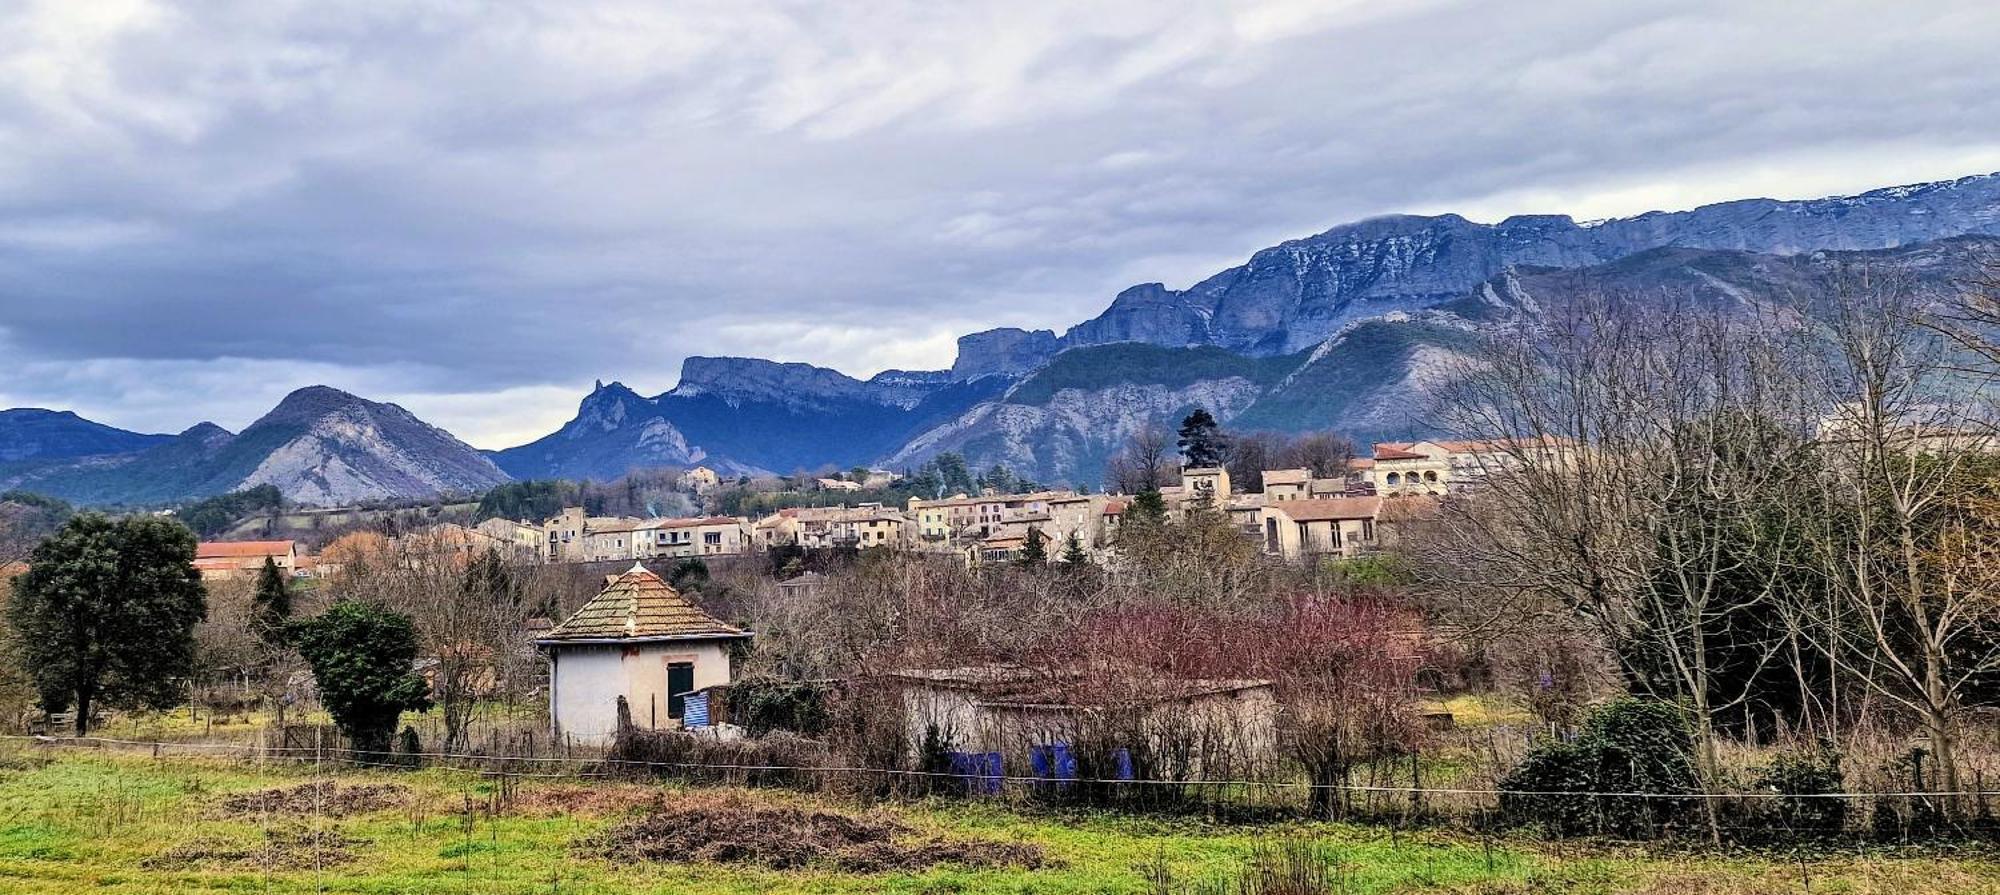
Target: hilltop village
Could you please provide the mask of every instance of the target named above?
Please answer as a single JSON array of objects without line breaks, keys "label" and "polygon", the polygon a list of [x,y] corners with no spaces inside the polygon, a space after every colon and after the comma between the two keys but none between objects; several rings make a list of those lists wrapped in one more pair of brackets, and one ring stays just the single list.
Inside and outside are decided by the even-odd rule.
[{"label": "hilltop village", "polygon": [[[1071,550],[1101,559],[1139,495],[1058,489],[1003,491],[990,487],[929,499],[912,497],[900,505],[850,499],[853,495],[892,484],[898,476],[880,469],[799,479],[818,505],[782,508],[759,516],[710,514],[670,517],[590,515],[583,506],[568,506],[544,519],[487,518],[472,525],[448,521],[424,528],[426,535],[454,540],[470,553],[497,550],[522,560],[555,563],[595,563],[735,557],[779,548],[880,550],[893,549],[955,557],[970,565],[1020,561],[1026,554],[1052,563]],[[1257,490],[1242,487],[1224,466],[1180,466],[1177,479],[1154,490],[1166,519],[1179,519],[1194,509],[1219,513],[1264,553],[1291,560],[1355,557],[1381,548],[1399,523],[1433,509],[1437,499],[1475,484],[1483,472],[1511,462],[1511,448],[1496,441],[1376,442],[1372,457],[1345,459],[1335,474],[1321,476],[1304,467],[1261,470]],[[337,558],[312,554],[300,540],[202,541],[196,565],[211,579],[253,574],[268,556],[296,577],[321,577],[337,570]],[[699,466],[679,474],[675,484],[696,503],[725,484],[715,470]]]}]

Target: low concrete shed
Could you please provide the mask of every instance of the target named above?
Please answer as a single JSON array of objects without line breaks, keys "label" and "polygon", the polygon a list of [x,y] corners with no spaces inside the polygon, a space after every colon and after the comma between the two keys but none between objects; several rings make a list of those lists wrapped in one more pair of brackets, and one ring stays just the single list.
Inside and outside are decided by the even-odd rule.
[{"label": "low concrete shed", "polygon": [[919,745],[934,729],[955,751],[999,756],[1005,767],[1026,773],[1037,750],[1094,741],[1118,748],[1180,755],[1183,772],[1217,771],[1269,763],[1277,745],[1277,706],[1272,682],[1260,680],[1145,678],[1127,680],[1125,687],[1095,687],[1084,676],[1034,671],[1006,664],[963,667],[901,670],[888,676],[900,689],[907,742]]}]

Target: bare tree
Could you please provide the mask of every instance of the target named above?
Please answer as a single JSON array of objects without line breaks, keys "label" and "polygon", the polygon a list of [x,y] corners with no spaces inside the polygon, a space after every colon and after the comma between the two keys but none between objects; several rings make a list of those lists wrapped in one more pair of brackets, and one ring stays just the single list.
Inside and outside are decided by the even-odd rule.
[{"label": "bare tree", "polygon": [[1250,493],[1261,493],[1263,489],[1262,475],[1265,470],[1283,468],[1277,464],[1286,441],[1283,436],[1268,432],[1249,432],[1232,437],[1226,466],[1233,488]]},{"label": "bare tree", "polygon": [[1356,448],[1351,440],[1332,432],[1312,432],[1294,438],[1277,453],[1283,468],[1307,468],[1315,478],[1328,478],[1346,475],[1349,461],[1356,455]]},{"label": "bare tree", "polygon": [[446,749],[464,748],[468,729],[480,699],[491,696],[510,697],[525,677],[525,621],[536,605],[526,591],[516,568],[495,551],[478,549],[446,530],[405,536],[386,548],[367,553],[351,552],[334,587],[344,596],[382,604],[412,616],[419,630],[433,699],[441,713]]},{"label": "bare tree", "polygon": [[1967,282],[1948,300],[1925,316],[1923,324],[1943,334],[1955,344],[1973,355],[1980,374],[1987,375],[2000,368],[2000,256],[1989,252],[1982,265],[1982,271]]},{"label": "bare tree", "polygon": [[1433,590],[1456,588],[1554,598],[1593,622],[1618,657],[1631,689],[1688,704],[1700,742],[1699,765],[1706,787],[1720,786],[1715,718],[1749,699],[1781,641],[1758,633],[1745,641],[1746,624],[1774,599],[1780,580],[1776,565],[1763,560],[1797,535],[1765,509],[1773,494],[1789,485],[1803,441],[1797,389],[1790,387],[1779,345],[1739,308],[1699,309],[1671,296],[1634,303],[1590,294],[1557,310],[1545,328],[1522,329],[1499,343],[1448,392],[1442,415],[1461,435],[1488,441],[1471,499],[1447,513],[1447,539],[1477,561],[1420,565]]},{"label": "bare tree", "polygon": [[2000,605],[1991,586],[1994,525],[1990,496],[2000,475],[1991,462],[1991,411],[1978,403],[1994,382],[1991,373],[1967,369],[1952,355],[1932,305],[1903,279],[1860,269],[1842,272],[1827,312],[1831,344],[1814,369],[1824,394],[1839,403],[1820,436],[1830,469],[1823,475],[1814,552],[1825,587],[1825,600],[1811,605],[1840,646],[1831,653],[1871,690],[1912,712],[1925,728],[1943,789],[1956,792],[1959,782],[1958,719],[1965,691],[1979,677],[2000,667]]},{"label": "bare tree", "polygon": [[1175,472],[1172,435],[1159,425],[1150,423],[1134,432],[1107,464],[1106,482],[1121,492],[1133,494],[1158,490],[1174,480]]}]

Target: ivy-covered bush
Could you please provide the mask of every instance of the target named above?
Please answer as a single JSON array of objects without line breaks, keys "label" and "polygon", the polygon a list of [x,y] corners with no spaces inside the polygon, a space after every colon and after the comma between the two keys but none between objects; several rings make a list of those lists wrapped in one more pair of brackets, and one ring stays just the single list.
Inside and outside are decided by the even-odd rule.
[{"label": "ivy-covered bush", "polygon": [[1774,835],[1821,838],[1839,835],[1845,828],[1849,807],[1846,799],[1837,797],[1845,791],[1840,753],[1829,743],[1822,742],[1813,748],[1791,751],[1778,755],[1770,766],[1761,771],[1753,783],[1760,790],[1778,793],[1778,798],[1770,799],[1761,812],[1762,828]]},{"label": "ivy-covered bush", "polygon": [[1694,761],[1694,738],[1683,712],[1670,704],[1623,699],[1592,711],[1576,741],[1538,746],[1500,783],[1502,815],[1510,822],[1539,824],[1560,835],[1592,833],[1647,838],[1681,822],[1695,802],[1688,798],[1700,789]]},{"label": "ivy-covered bush", "polygon": [[827,686],[817,683],[785,680],[769,676],[754,676],[740,679],[731,685],[728,695],[731,719],[754,737],[774,731],[786,731],[803,736],[820,736],[828,730],[831,720],[827,704],[829,694]]}]

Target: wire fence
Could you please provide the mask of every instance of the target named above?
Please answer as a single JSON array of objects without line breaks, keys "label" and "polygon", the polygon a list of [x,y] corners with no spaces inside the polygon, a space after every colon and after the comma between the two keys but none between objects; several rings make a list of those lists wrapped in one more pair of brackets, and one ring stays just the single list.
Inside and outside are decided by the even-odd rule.
[{"label": "wire fence", "polygon": [[[603,756],[583,757],[428,751],[411,753],[362,751],[338,746],[292,747],[249,744],[134,740],[103,737],[0,735],[0,740],[29,742],[44,746],[106,746],[153,750],[156,757],[178,749],[200,754],[233,753],[242,756],[361,763],[399,769],[417,767],[511,776],[530,776],[514,765],[568,766],[578,770],[541,774],[548,777],[620,776],[604,767],[733,772],[763,771],[961,779],[966,775],[950,771],[829,765],[738,764],[664,761]],[[1194,778],[1172,780],[1001,774],[985,778],[1024,784],[1081,783],[1128,786],[1187,785],[1401,794],[1488,796],[1566,796],[1674,800],[1776,800],[1809,799],[1850,800],[1862,796],[1888,798],[1978,798],[2000,795],[1988,789],[1924,790],[1855,793],[1786,793],[1772,790],[1702,793],[1668,793],[1633,791],[1549,790],[1378,785],[1246,779]]]}]

